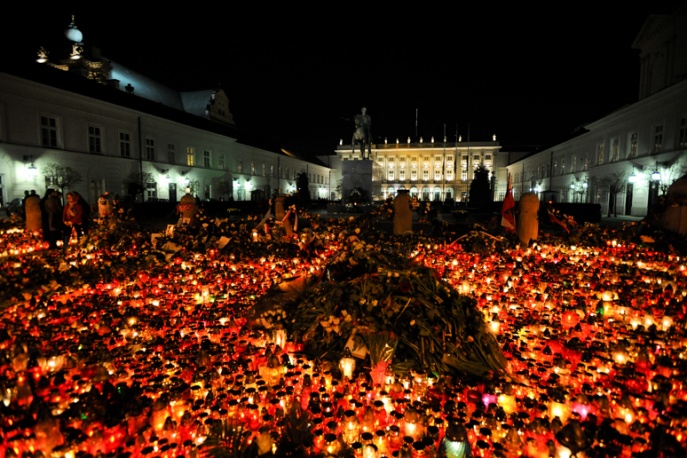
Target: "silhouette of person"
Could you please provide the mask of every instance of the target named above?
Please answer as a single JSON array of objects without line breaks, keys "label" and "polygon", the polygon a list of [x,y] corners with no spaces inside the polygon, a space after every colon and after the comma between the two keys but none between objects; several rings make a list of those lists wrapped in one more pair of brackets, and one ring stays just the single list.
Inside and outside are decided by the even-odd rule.
[{"label": "silhouette of person", "polygon": [[45,222],[46,224],[47,236],[50,249],[56,249],[58,240],[63,240],[64,225],[63,218],[64,208],[61,199],[61,193],[53,189],[48,189],[46,193],[47,197],[44,203],[46,218]]},{"label": "silhouette of person", "polygon": [[39,232],[42,228],[40,201],[40,197],[35,190],[31,190],[30,194],[25,197],[24,206],[26,229],[31,232]]}]

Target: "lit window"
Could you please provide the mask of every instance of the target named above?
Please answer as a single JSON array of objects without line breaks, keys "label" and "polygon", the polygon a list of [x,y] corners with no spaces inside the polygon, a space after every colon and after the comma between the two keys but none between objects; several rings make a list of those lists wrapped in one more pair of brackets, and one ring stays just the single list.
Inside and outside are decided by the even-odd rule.
[{"label": "lit window", "polygon": [[630,136],[628,144],[628,152],[627,157],[629,158],[633,158],[637,157],[638,149],[638,134],[635,132],[630,134]]}]

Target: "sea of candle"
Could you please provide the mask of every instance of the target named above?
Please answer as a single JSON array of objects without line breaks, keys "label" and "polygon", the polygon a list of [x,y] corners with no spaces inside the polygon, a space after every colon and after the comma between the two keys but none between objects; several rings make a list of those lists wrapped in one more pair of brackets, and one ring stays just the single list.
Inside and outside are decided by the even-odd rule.
[{"label": "sea of candle", "polygon": [[[607,253],[602,247],[592,251],[580,247],[543,244],[524,249],[516,248],[485,256],[447,245],[421,244],[414,255],[437,270],[456,290],[477,300],[487,321],[499,320],[492,328],[509,360],[511,378],[477,383],[446,377],[431,383],[420,374],[386,384],[386,376],[373,378],[369,367],[358,363],[353,377],[342,377],[299,353],[298,341],[275,346],[274,335],[251,327],[245,312],[283,275],[311,275],[323,265],[306,258],[236,260],[220,252],[167,263],[157,270],[111,276],[103,264],[103,280],[59,293],[40,291],[4,305],[0,336],[1,426],[3,452],[19,456],[37,451],[73,457],[77,452],[167,456],[190,455],[209,446],[205,442],[222,428],[248,433],[247,444],[257,440],[264,430],[274,431],[277,451],[288,414],[300,406],[311,419],[314,441],[311,452],[338,452],[352,445],[371,456],[375,447],[381,456],[399,456],[403,450],[418,455],[440,447],[444,425],[457,421],[466,426],[473,457],[526,450],[534,456],[541,452],[533,444],[549,441],[560,456],[575,445],[557,437],[570,438],[583,430],[587,445],[622,455],[649,450],[653,433],[684,448],[687,435],[687,420],[684,414],[687,339],[683,329],[687,283],[682,258],[616,242]],[[84,268],[108,261],[108,253],[72,252],[64,262]],[[19,269],[43,255],[42,250],[15,249],[20,255],[7,255],[5,269]],[[277,371],[264,372],[271,355],[279,359]],[[331,239],[326,252],[337,253],[343,240]],[[13,243],[27,247],[33,243],[13,234]],[[236,442],[220,436],[220,445],[237,447]],[[345,422],[352,409],[358,423]]]}]

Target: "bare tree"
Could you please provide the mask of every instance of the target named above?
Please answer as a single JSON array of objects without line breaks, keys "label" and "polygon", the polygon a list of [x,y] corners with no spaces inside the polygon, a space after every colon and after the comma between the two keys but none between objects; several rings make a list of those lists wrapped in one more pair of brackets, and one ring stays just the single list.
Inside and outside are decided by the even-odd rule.
[{"label": "bare tree", "polygon": [[71,188],[75,185],[83,181],[82,176],[75,170],[70,167],[66,167],[59,164],[50,163],[42,168],[45,181],[47,187],[59,188],[60,191],[63,195],[65,188]]},{"label": "bare tree", "polygon": [[193,195],[194,196],[198,196],[198,195],[200,191],[200,181],[196,179],[197,180],[189,180],[187,187],[189,194]]},{"label": "bare tree", "polygon": [[215,186],[216,192],[223,198],[221,199],[230,200],[233,196],[233,184],[231,180],[223,180],[218,182]]},{"label": "bare tree", "polygon": [[145,188],[145,184],[154,182],[153,174],[148,172],[139,173],[137,172],[132,172],[127,178],[124,182],[127,187],[127,194],[135,201],[137,194],[141,193],[143,195]]},{"label": "bare tree", "polygon": [[671,160],[667,160],[663,162],[657,162],[655,170],[659,177],[658,184],[661,195],[666,195],[668,188],[677,180],[687,174],[687,164],[681,163],[680,158],[676,157]]}]

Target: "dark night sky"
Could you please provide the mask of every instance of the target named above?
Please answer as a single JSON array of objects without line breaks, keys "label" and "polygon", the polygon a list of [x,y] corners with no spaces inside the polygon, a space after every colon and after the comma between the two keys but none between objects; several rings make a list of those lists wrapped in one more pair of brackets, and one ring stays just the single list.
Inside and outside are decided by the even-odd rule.
[{"label": "dark night sky", "polygon": [[327,5],[327,9],[276,9],[263,3],[229,12],[199,3],[163,12],[129,12],[115,4],[90,2],[90,6],[50,6],[13,14],[13,25],[23,36],[11,48],[32,60],[39,45],[50,49],[63,42],[63,31],[70,24],[72,13],[86,43],[100,48],[103,55],[180,90],[208,89],[221,84],[230,96],[230,107],[239,129],[303,154],[330,154],[342,138],[348,144],[353,130],[351,118],[365,105],[372,118],[375,140],[422,136],[440,142],[445,128],[449,143],[455,141],[456,132],[465,139],[488,140],[494,133],[504,146],[549,145],[564,139],[578,126],[597,119],[637,99],[639,74],[639,51],[630,49],[648,14],[669,13],[676,1],[660,1],[635,4],[609,2],[608,11],[598,11],[599,2],[557,3],[542,7],[522,5],[496,8],[490,1],[481,6],[435,7],[421,13],[413,9],[372,12],[373,6],[351,3],[344,8]]}]

